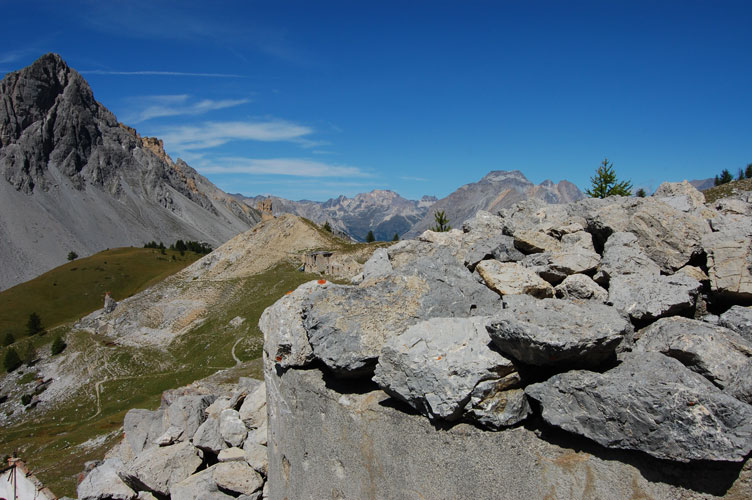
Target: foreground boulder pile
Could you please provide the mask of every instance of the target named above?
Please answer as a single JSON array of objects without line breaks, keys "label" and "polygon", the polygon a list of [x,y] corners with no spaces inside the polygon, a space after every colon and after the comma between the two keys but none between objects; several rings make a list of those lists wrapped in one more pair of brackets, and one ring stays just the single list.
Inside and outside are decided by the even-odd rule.
[{"label": "foreground boulder pile", "polygon": [[257,380],[241,378],[237,386],[223,392],[198,384],[163,393],[161,407],[154,411],[139,409],[130,410],[124,418],[124,439],[102,461],[89,464],[88,472],[79,485],[77,493],[80,500],[144,500],[170,498],[174,500],[220,500],[227,499],[258,500],[266,497],[267,453],[267,429],[265,385]]},{"label": "foreground boulder pile", "polygon": [[[687,183],[663,184],[653,197],[589,199],[565,205],[549,205],[530,200],[495,214],[480,212],[459,229],[443,233],[425,232],[420,238],[377,250],[353,285],[310,282],[267,308],[259,324],[265,335],[265,359],[270,421],[270,497],[296,497],[303,482],[326,496],[353,498],[367,494],[369,482],[400,462],[388,480],[408,466],[395,455],[415,452],[429,440],[427,427],[410,419],[422,414],[442,434],[447,450],[456,444],[472,463],[471,436],[487,435],[486,440],[519,440],[517,446],[543,447],[560,456],[555,440],[577,440],[574,449],[589,448],[588,460],[603,459],[604,474],[622,475],[632,489],[623,492],[604,479],[599,495],[636,495],[648,487],[657,498],[725,496],[726,492],[752,491],[752,473],[748,464],[752,446],[752,231],[752,197],[749,193],[706,206],[703,195]],[[378,420],[392,433],[409,428],[427,437],[406,451],[397,441],[380,455],[373,442],[341,442],[341,446],[363,450],[353,468],[336,459],[322,478],[312,479],[313,461],[327,459],[311,449],[321,442],[294,443],[285,435],[305,426],[309,435],[325,432],[330,427],[302,402],[352,416],[340,425],[368,434]],[[453,496],[413,477],[405,482],[422,495]],[[543,483],[521,487],[511,498],[550,494]],[[361,469],[364,489],[337,490],[332,484],[356,483]],[[579,498],[583,494],[584,483],[552,498]],[[413,472],[443,482],[423,458],[425,468]],[[697,466],[710,473],[707,489],[698,482]],[[542,478],[546,469],[538,458],[530,467]],[[549,478],[554,491],[570,479]],[[474,486],[461,495],[487,496]],[[513,445],[506,452],[510,461],[520,459]],[[393,437],[415,442],[415,435]]]}]

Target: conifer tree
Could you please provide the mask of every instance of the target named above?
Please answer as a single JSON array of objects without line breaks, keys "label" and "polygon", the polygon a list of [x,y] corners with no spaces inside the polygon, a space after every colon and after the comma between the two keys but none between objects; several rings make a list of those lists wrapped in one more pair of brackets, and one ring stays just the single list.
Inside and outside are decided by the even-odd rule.
[{"label": "conifer tree", "polygon": [[594,198],[604,198],[615,195],[626,196],[631,195],[632,184],[628,181],[618,181],[612,163],[605,157],[595,174],[591,179],[591,188],[585,191],[587,195]]},{"label": "conifer tree", "polygon": [[15,349],[11,347],[6,352],[3,362],[6,372],[11,372],[21,366],[22,362],[18,354]]},{"label": "conifer tree", "polygon": [[434,217],[436,224],[431,230],[435,232],[446,232],[452,229],[449,224],[449,220],[446,215],[444,210],[434,212]]},{"label": "conifer tree", "polygon": [[367,243],[371,243],[375,241],[375,237],[372,230],[369,230],[369,231],[366,237],[366,241]]},{"label": "conifer tree", "polygon": [[393,238],[392,241],[396,241],[395,242],[400,240],[398,233],[395,233]]}]

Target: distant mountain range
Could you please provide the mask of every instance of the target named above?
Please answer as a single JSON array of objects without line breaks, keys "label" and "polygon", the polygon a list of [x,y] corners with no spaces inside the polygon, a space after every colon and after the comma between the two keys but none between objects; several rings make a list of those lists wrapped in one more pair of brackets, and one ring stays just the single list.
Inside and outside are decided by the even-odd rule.
[{"label": "distant mountain range", "polygon": [[245,197],[241,195],[234,195],[239,199],[253,206],[262,201],[271,200],[273,214],[290,213],[308,218],[319,224],[323,224],[328,221],[334,230],[344,233],[359,241],[364,241],[369,230],[373,230],[376,240],[391,240],[396,232],[401,238],[414,237],[434,226],[434,211],[444,210],[453,225],[458,227],[479,210],[496,211],[528,198],[537,198],[549,203],[565,203],[581,199],[584,195],[575,185],[567,181],[557,183],[547,180],[536,186],[519,171],[510,171],[492,171],[478,182],[465,185],[441,200],[431,196],[425,196],[418,200],[409,200],[392,191],[380,190],[359,194],[352,198],[342,196],[322,202],[305,200],[293,201],[273,196]]},{"label": "distant mountain range", "polygon": [[0,290],[32,278],[64,262],[69,250],[83,256],[111,247],[142,244],[151,240],[170,242],[180,239],[198,240],[217,245],[256,224],[261,218],[256,211],[223,192],[181,160],[175,162],[165,153],[160,140],[141,136],[133,129],[119,123],[112,113],[95,100],[91,89],[85,80],[56,54],[46,54],[27,68],[6,75],[0,83],[0,262]]},{"label": "distant mountain range", "polygon": [[319,224],[329,223],[333,230],[346,234],[356,241],[365,241],[368,232],[373,231],[376,240],[391,240],[395,234],[403,235],[425,216],[429,208],[437,201],[435,197],[425,196],[419,201],[409,200],[392,191],[386,190],[375,190],[368,193],[361,193],[352,198],[341,196],[322,202],[305,200],[293,201],[273,196],[258,196],[250,198],[236,195],[239,199],[254,206],[261,201],[268,200],[272,201],[272,213],[276,215],[284,213],[289,213],[307,218]]}]

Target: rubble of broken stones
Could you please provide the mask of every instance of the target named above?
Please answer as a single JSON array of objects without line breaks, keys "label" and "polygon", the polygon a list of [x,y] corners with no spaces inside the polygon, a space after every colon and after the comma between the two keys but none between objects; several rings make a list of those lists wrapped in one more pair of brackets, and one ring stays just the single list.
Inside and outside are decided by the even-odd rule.
[{"label": "rubble of broken stones", "polygon": [[207,387],[200,383],[163,393],[160,408],[156,410],[132,409],[124,417],[124,439],[107,454],[104,460],[87,464],[87,472],[77,489],[78,500],[152,500],[168,498],[175,500],[221,500],[225,499],[258,500],[266,497],[267,445],[266,393],[264,382],[242,377],[238,384],[220,392],[215,385]]},{"label": "rubble of broken stones", "polygon": [[259,325],[264,333],[267,386],[288,369],[318,368],[338,380],[374,382],[387,393],[439,425],[465,421],[493,431],[520,425],[532,420],[584,437],[608,448],[634,450],[670,462],[745,462],[752,452],[752,273],[752,195],[748,193],[706,205],[703,195],[686,182],[663,184],[652,197],[589,199],[560,206],[529,200],[495,214],[480,212],[457,230],[441,233],[427,231],[417,240],[404,241],[376,251],[352,285],[309,282],[265,310]]}]

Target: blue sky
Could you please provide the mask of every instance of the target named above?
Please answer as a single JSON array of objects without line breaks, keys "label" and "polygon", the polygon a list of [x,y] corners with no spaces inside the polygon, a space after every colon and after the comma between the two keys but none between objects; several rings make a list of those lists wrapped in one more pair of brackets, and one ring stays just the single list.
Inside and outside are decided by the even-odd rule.
[{"label": "blue sky", "polygon": [[425,194],[441,197],[493,170],[519,169],[533,182],[568,179],[584,189],[601,160],[607,155],[619,176],[652,190],[663,181],[711,177],[725,167],[734,172],[752,161],[752,1],[464,1],[332,2],[292,1],[195,2],[187,1],[0,1],[0,75],[27,65],[45,52],[57,52],[90,82],[96,98],[142,135],[162,137],[169,155],[184,159],[225,191],[319,200],[378,189],[391,189],[413,200]]}]

